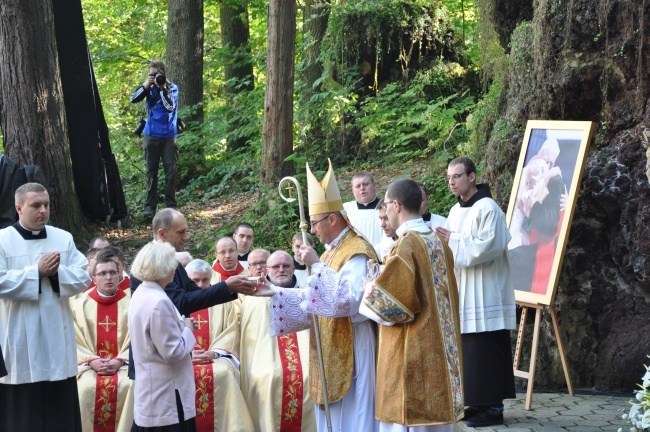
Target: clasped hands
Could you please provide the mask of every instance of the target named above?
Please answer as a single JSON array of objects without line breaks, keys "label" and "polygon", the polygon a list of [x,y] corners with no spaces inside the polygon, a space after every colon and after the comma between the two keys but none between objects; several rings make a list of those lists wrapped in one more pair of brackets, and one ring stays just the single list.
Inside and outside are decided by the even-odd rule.
[{"label": "clasped hands", "polygon": [[88,364],[92,369],[96,371],[98,375],[105,376],[111,376],[118,372],[118,371],[123,364],[123,361],[118,359],[107,359],[100,358],[91,360]]},{"label": "clasped hands", "polygon": [[60,252],[51,252],[46,254],[45,254],[39,259],[38,264],[39,277],[51,277],[57,274],[60,263]]}]

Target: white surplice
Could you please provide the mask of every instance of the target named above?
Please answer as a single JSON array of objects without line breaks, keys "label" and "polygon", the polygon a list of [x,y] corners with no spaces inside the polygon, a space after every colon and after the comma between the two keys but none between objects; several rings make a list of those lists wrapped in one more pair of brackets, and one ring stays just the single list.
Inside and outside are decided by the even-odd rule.
[{"label": "white surplice", "polygon": [[447,222],[447,228],[452,231],[448,244],[453,253],[457,283],[459,290],[461,333],[476,333],[516,328],[515,313],[516,309],[514,292],[507,252],[507,245],[511,237],[505,222],[505,216],[495,201],[490,198],[481,198],[470,207],[461,207],[458,203],[451,209]]},{"label": "white surplice", "polygon": [[[11,226],[0,230],[0,342],[9,374],[0,379],[0,384],[17,384],[64,380],[77,375],[77,349],[73,322],[68,299],[85,290],[91,281],[87,271],[87,258],[76,249],[71,233],[51,226],[45,226],[47,238],[26,241],[15,228]],[[38,262],[43,255],[51,252],[60,252],[60,263],[57,273],[59,292],[54,291],[50,277],[39,277]]]},{"label": "white surplice", "polygon": [[[311,314],[334,318],[349,316],[353,325],[354,343],[354,370],[350,389],[343,399],[329,405],[333,430],[344,432],[369,432],[378,431],[379,423],[375,419],[375,361],[376,339],[374,326],[369,319],[358,312],[363,297],[360,289],[367,271],[367,255],[355,255],[337,272],[321,262],[313,264],[307,286],[300,289],[288,289],[272,286],[276,293],[271,299],[270,315],[270,331],[272,335],[287,334],[309,328],[311,324]],[[317,431],[327,431],[324,408],[317,405],[316,415]],[[345,228],[328,247],[335,247],[347,232]]]},{"label": "white surplice", "polygon": [[381,257],[380,243],[383,235],[384,235],[379,216],[379,211],[376,209],[358,209],[357,202],[355,201],[351,201],[343,204],[344,209],[349,220],[352,225],[358,233],[362,234],[375,249],[378,257]]}]

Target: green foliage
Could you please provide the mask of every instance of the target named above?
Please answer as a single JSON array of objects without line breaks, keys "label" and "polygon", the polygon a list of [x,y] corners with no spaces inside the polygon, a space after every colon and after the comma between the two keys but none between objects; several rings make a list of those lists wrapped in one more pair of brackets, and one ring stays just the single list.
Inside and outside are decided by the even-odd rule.
[{"label": "green foliage", "polygon": [[419,73],[408,87],[400,83],[390,83],[374,97],[368,97],[362,105],[360,115],[355,122],[361,131],[362,143],[368,146],[374,142],[376,149],[397,159],[410,156],[424,155],[440,149],[448,144],[452,145],[466,139],[464,120],[474,105],[474,101],[467,91],[461,94],[455,93],[448,96],[434,96],[445,92],[439,88],[449,86],[450,77],[462,75],[463,69],[458,65],[441,64],[439,68]]},{"label": "green foliage", "polygon": [[[427,184],[442,193],[431,202],[440,202],[440,211],[449,209],[447,184],[443,180],[447,162],[471,141],[465,121],[475,104],[474,68],[468,58],[474,59],[476,46],[474,0],[342,0],[333,4],[319,60],[324,72],[314,86],[310,100],[294,104],[296,127],[295,153],[289,158],[302,168],[307,160],[322,160],[324,154],[330,155],[337,166],[347,164],[351,158],[369,155],[390,160],[433,156],[433,173]],[[204,2],[205,37],[204,44],[204,123],[190,125],[190,129],[179,136],[179,201],[183,204],[239,191],[254,193],[258,187],[258,171],[261,148],[265,83],[267,26],[267,1],[255,0],[246,3],[249,17],[251,57],[242,56],[221,44],[218,2]],[[114,153],[126,184],[124,188],[128,205],[136,209],[143,208],[145,176],[140,141],[130,133],[144,113],[143,104],[129,104],[130,93],[145,79],[148,60],[158,58],[165,60],[166,4],[149,0],[129,0],[121,2],[83,0],[87,37]],[[224,86],[244,87],[251,83],[224,82],[224,66],[252,60],[254,69],[254,90],[227,97]],[[268,229],[264,232],[277,233],[276,227],[291,224],[298,230],[296,211],[282,204],[277,205],[282,214],[267,216],[261,204],[250,210]],[[302,49],[296,49],[296,92],[301,90]],[[247,137],[244,147],[235,153],[226,151],[226,143],[241,137]],[[269,235],[269,239],[258,244],[288,246]],[[298,44],[303,43],[302,20],[298,16]],[[193,108],[184,106],[179,115],[186,118]]]}]

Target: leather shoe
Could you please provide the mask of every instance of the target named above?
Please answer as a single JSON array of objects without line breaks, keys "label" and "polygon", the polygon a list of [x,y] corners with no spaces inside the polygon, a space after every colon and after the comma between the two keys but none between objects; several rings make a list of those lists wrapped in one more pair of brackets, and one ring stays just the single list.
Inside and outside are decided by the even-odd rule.
[{"label": "leather shoe", "polygon": [[476,407],[470,406],[464,409],[464,416],[462,420],[464,421],[468,420],[481,412],[481,409],[480,409]]},{"label": "leather shoe", "polygon": [[153,218],[155,213],[154,211],[155,210],[150,207],[146,207],[143,213],[143,217],[146,218]]},{"label": "leather shoe", "polygon": [[496,414],[492,414],[488,411],[483,411],[466,420],[463,420],[466,425],[470,427],[476,428],[480,427],[500,425],[504,423],[503,413]]}]

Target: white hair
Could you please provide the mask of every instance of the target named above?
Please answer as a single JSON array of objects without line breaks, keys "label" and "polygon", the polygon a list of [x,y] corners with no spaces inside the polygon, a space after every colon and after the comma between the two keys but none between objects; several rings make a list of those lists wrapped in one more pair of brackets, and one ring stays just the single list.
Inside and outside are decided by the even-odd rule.
[{"label": "white hair", "polygon": [[135,258],[132,265],[131,272],[134,276],[142,281],[157,281],[165,278],[177,268],[178,264],[175,253],[174,247],[165,242],[150,242],[143,247],[138,253]]}]

